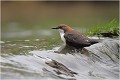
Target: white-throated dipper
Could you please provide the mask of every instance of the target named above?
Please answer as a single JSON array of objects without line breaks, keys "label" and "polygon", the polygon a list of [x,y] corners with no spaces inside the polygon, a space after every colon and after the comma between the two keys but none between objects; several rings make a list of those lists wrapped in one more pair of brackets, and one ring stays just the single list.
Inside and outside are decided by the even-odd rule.
[{"label": "white-throated dipper", "polygon": [[89,46],[93,44],[98,43],[98,41],[93,40],[88,38],[88,37],[85,36],[81,33],[73,29],[67,25],[63,24],[60,24],[58,27],[54,28],[51,29],[58,29],[60,33],[61,38],[65,44],[66,44],[73,47],[77,48],[77,49]]}]

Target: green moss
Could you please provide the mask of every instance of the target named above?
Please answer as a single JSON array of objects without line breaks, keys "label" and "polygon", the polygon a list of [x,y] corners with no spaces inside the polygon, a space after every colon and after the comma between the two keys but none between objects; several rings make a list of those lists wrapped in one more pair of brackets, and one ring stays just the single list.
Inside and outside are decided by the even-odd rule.
[{"label": "green moss", "polygon": [[89,36],[91,36],[98,35],[99,37],[100,33],[108,33],[110,32],[111,33],[115,33],[119,34],[119,26],[118,28],[119,25],[117,20],[115,19],[114,19],[109,22],[105,24],[99,24],[93,28],[87,31],[86,35]]}]

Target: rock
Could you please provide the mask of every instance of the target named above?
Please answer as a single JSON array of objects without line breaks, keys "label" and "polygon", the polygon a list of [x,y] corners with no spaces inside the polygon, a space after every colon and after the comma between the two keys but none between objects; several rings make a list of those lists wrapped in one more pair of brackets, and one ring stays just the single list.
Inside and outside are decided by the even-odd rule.
[{"label": "rock", "polygon": [[74,74],[78,74],[76,72],[72,71],[66,67],[66,66],[61,63],[58,62],[54,60],[47,62],[46,63],[46,64],[56,69],[57,70],[53,70],[58,74],[63,74],[68,75],[72,77],[74,77]]}]

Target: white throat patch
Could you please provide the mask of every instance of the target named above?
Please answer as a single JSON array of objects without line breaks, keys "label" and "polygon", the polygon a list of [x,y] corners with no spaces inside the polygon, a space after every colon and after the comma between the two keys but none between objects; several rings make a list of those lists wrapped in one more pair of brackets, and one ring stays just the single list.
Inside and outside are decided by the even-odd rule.
[{"label": "white throat patch", "polygon": [[66,41],[64,37],[64,30],[60,29],[58,29],[60,34],[61,38],[66,45]]}]

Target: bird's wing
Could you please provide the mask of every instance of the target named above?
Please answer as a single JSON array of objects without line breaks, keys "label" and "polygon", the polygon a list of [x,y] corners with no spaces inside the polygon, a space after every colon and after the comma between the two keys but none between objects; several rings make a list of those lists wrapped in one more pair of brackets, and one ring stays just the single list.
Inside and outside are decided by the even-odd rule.
[{"label": "bird's wing", "polygon": [[90,45],[90,41],[89,38],[88,38],[81,34],[77,33],[66,33],[64,36],[66,40],[66,41],[71,42],[77,44],[86,45]]}]

